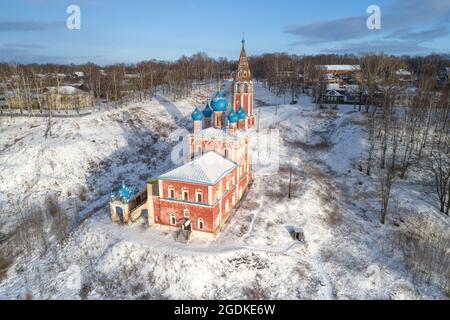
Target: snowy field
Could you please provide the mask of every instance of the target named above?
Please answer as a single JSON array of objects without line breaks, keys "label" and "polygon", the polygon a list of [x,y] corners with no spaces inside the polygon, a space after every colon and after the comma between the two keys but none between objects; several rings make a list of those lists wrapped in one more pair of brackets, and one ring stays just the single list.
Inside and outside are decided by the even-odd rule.
[{"label": "snowy field", "polygon": [[[307,96],[300,96],[299,105],[284,105],[285,97],[277,97],[257,84],[255,95],[259,120],[260,135],[278,133],[279,167],[273,172],[256,172],[255,181],[242,204],[219,237],[213,243],[195,239],[187,246],[174,241],[172,233],[146,227],[144,220],[128,226],[114,225],[110,221],[107,204],[110,192],[124,180],[128,184],[142,188],[148,180],[173,166],[170,160],[170,150],[177,143],[169,138],[176,129],[190,129],[190,115],[194,105],[204,105],[208,92],[197,92],[188,99],[173,102],[159,94],[153,101],[132,104],[79,119],[54,119],[53,137],[44,138],[47,124],[45,119],[1,119],[0,148],[0,205],[7,208],[22,200],[40,204],[49,193],[56,193],[66,210],[83,221],[63,244],[51,246],[45,255],[25,264],[19,257],[0,284],[0,298],[14,299],[26,297],[50,299],[428,299],[446,299],[446,293],[433,282],[423,285],[415,283],[406,269],[400,249],[393,245],[395,235],[403,226],[392,222],[401,220],[403,211],[412,210],[421,215],[428,215],[448,231],[448,220],[436,218],[440,214],[419,185],[405,183],[394,191],[395,215],[390,216],[386,227],[379,224],[378,180],[366,176],[357,169],[366,147],[365,116],[354,111],[352,106],[341,106],[336,110],[318,110]],[[16,216],[2,216],[0,232],[6,234],[15,227]],[[287,231],[294,227],[304,228],[305,242],[294,242]],[[288,199],[289,168],[293,168],[292,198]],[[264,151],[265,145],[255,142],[253,146],[253,155]],[[85,186],[89,196],[83,202],[77,193]],[[225,92],[230,99],[230,83],[225,83]]]}]

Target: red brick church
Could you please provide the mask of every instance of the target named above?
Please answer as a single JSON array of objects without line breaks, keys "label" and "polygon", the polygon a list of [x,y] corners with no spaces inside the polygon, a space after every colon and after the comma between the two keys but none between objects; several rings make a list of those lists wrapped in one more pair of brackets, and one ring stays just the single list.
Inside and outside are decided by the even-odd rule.
[{"label": "red brick church", "polygon": [[145,191],[138,193],[124,185],[117,193],[112,194],[110,204],[112,221],[117,222],[136,221],[146,210],[149,226],[153,225],[172,230],[180,230],[179,235],[188,241],[192,234],[214,238],[222,229],[234,212],[252,180],[252,160],[250,152],[248,129],[255,124],[253,112],[253,82],[243,42],[239,65],[233,85],[233,104],[230,106],[219,85],[219,89],[206,104],[202,111],[197,106],[192,114],[193,132],[188,136],[189,150],[189,158],[187,163],[164,174],[149,183]]}]

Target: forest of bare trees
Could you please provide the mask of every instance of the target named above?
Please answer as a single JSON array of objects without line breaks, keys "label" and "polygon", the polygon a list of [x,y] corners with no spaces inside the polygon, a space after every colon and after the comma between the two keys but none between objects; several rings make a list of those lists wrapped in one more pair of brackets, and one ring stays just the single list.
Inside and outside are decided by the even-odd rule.
[{"label": "forest of bare trees", "polygon": [[[439,70],[439,65],[429,66],[419,71],[421,75],[412,85],[403,83],[395,75],[395,71],[405,66],[407,62],[403,59],[379,56],[365,57],[361,64],[364,75],[362,88],[366,88],[368,93],[364,110],[368,115],[368,124],[369,144],[365,166],[366,174],[370,176],[375,168],[379,174],[380,182],[380,192],[382,205],[380,220],[384,225],[388,211],[391,190],[396,180],[419,179],[413,172],[424,170],[432,176],[440,208],[443,213],[448,215],[449,211],[450,172],[448,162],[450,158],[449,149],[450,136],[449,125],[450,107],[449,102],[449,86],[439,84],[436,80]],[[406,92],[411,96],[404,100],[405,104],[399,105],[397,97]]]},{"label": "forest of bare trees", "polygon": [[157,88],[161,88],[164,93],[171,94],[176,98],[189,94],[194,83],[202,81],[209,81],[231,76],[235,63],[224,59],[213,59],[202,53],[198,53],[190,57],[183,57],[174,62],[150,61],[133,64],[119,64],[103,67],[90,63],[83,65],[30,65],[0,64],[0,95],[13,94],[18,98],[14,100],[21,106],[12,106],[25,109],[36,108],[41,108],[39,101],[39,95],[45,87],[57,87],[75,82],[71,75],[76,72],[81,72],[85,75],[82,80],[85,87],[95,99],[100,99],[108,101],[119,101],[125,96],[131,94],[139,94],[143,98],[153,94]]}]

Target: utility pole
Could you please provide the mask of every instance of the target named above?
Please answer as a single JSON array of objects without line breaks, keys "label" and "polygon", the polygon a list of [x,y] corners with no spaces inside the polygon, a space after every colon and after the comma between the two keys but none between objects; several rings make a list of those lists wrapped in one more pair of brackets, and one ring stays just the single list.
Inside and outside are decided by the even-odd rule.
[{"label": "utility pole", "polygon": [[291,192],[292,176],[292,165],[290,168],[289,186],[288,198],[291,199]]}]

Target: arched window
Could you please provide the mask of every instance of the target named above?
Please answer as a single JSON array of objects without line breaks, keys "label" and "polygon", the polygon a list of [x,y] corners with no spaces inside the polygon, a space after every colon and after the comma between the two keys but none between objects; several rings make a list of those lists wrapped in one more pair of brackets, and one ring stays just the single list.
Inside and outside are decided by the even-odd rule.
[{"label": "arched window", "polygon": [[196,202],[201,203],[202,203],[203,197],[202,197],[203,195],[201,191],[196,191]]},{"label": "arched window", "polygon": [[170,218],[170,224],[174,226],[176,225],[176,217],[173,215],[171,215]]},{"label": "arched window", "polygon": [[175,199],[175,191],[173,186],[169,186],[168,189],[168,197],[172,199]]},{"label": "arched window", "polygon": [[187,188],[183,188],[182,192],[183,196],[183,201],[189,201],[189,192]]},{"label": "arched window", "polygon": [[206,147],[206,151],[215,151],[219,152],[219,144],[217,142],[213,141],[212,141],[208,143]]},{"label": "arched window", "polygon": [[243,88],[244,92],[244,93],[248,93],[248,85],[246,82],[243,87],[244,89]]},{"label": "arched window", "polygon": [[227,159],[229,159],[229,153],[228,149],[224,149],[224,157]]},{"label": "arched window", "polygon": [[225,212],[228,213],[230,209],[229,202],[229,201],[227,198],[225,205]]},{"label": "arched window", "polygon": [[116,207],[115,210],[115,212],[120,222],[123,223],[124,221],[123,209],[120,207]]},{"label": "arched window", "polygon": [[237,84],[236,85],[235,91],[237,92],[240,92],[240,88],[241,88],[239,83]]},{"label": "arched window", "polygon": [[200,230],[204,230],[204,220],[202,219],[198,219],[198,229]]},{"label": "arched window", "polygon": [[184,216],[185,218],[189,218],[190,216],[190,210],[186,208],[185,210],[184,208]]}]

